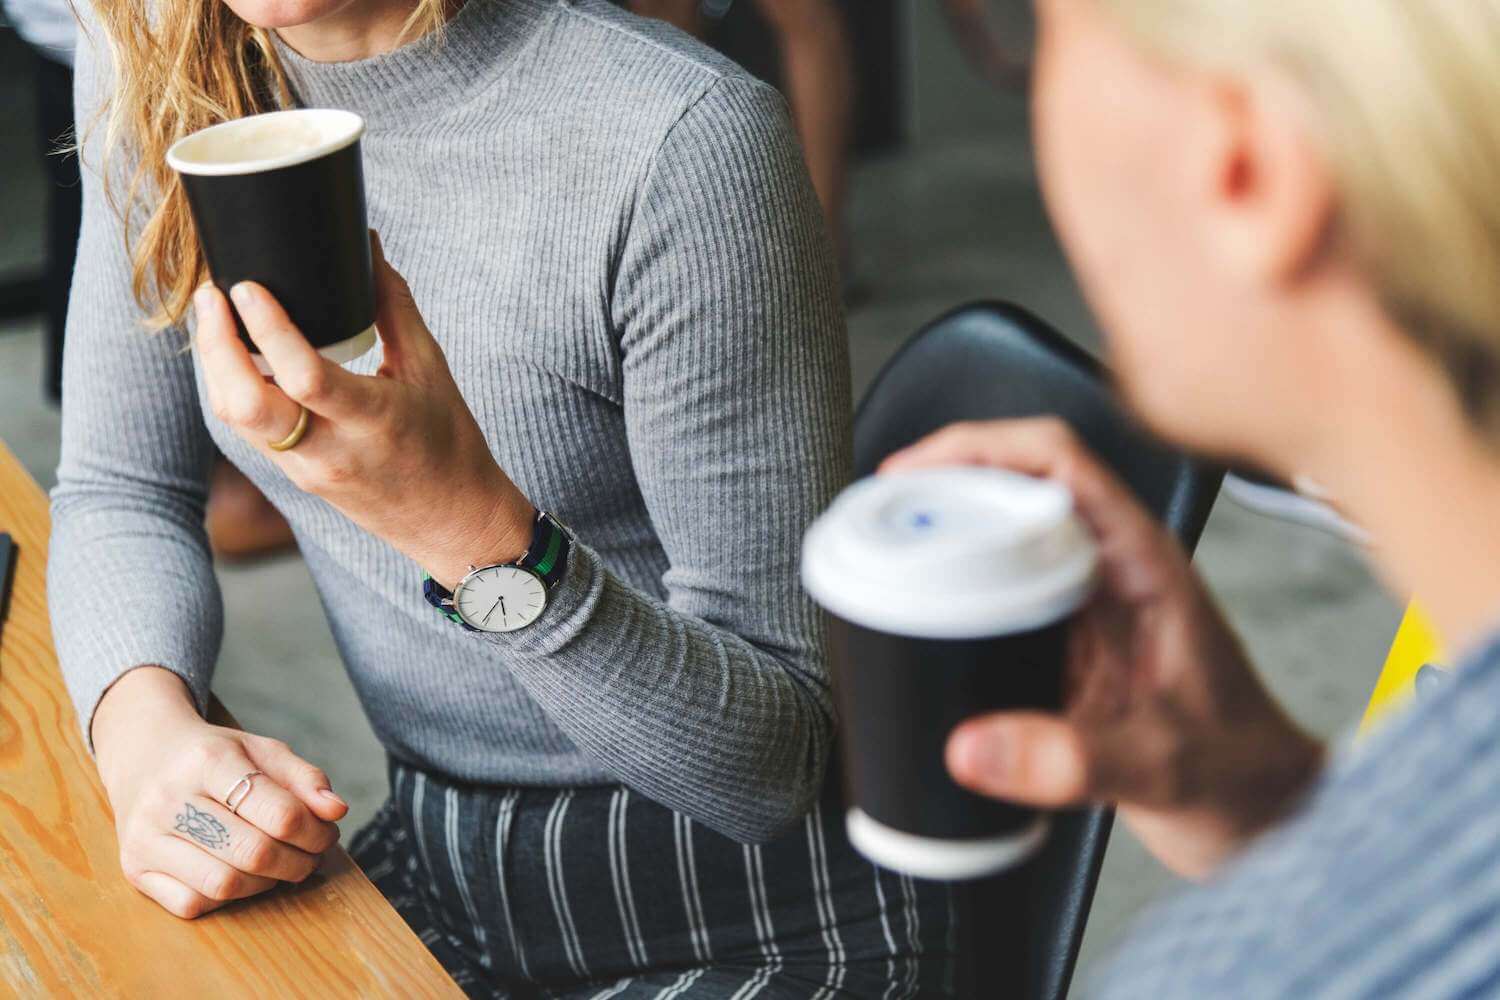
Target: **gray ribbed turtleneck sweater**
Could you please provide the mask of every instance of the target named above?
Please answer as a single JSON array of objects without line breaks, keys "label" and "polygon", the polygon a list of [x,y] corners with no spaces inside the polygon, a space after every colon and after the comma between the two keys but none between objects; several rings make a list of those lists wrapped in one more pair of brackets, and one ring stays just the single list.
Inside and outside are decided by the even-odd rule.
[{"label": "gray ribbed turtleneck sweater", "polygon": [[[155,663],[180,674],[203,705],[220,643],[222,608],[202,527],[207,474],[216,446],[265,492],[295,528],[347,667],[379,738],[395,757],[467,781],[552,786],[621,782],[732,837],[765,839],[795,820],[816,796],[833,732],[819,618],[796,584],[800,533],[847,475],[850,411],[844,326],[822,220],[780,96],[676,31],[626,15],[602,0],[469,0],[442,35],[360,63],[316,64],[281,49],[298,101],[362,113],[371,223],[413,290],[498,461],[536,506],[558,513],[579,538],[565,579],[543,619],[520,633],[490,637],[463,632],[423,602],[420,568],[290,482],[210,414],[183,330],[152,337],[140,329],[118,219],[103,199],[94,142],[85,143],[84,221],[67,333],[63,453],[54,496],[49,596],[62,665],[84,725],[107,686],[132,666]],[[98,26],[79,48],[79,121],[91,121],[109,72]],[[352,365],[372,373],[378,351]]]}]

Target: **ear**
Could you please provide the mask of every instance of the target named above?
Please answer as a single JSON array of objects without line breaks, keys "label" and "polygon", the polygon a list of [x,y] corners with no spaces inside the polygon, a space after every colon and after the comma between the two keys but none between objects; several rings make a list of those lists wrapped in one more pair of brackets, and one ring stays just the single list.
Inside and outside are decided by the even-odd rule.
[{"label": "ear", "polygon": [[1220,251],[1228,268],[1250,283],[1285,283],[1297,281],[1317,265],[1326,250],[1335,212],[1334,184],[1326,161],[1312,137],[1311,116],[1291,88],[1271,79],[1216,81],[1205,90],[1213,140],[1203,147],[1207,160],[1203,163],[1209,244]]}]

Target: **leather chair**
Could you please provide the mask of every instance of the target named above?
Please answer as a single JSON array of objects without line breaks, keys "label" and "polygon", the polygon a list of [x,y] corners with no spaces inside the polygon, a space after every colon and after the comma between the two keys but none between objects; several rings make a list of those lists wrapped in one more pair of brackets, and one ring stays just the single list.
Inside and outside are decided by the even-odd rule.
[{"label": "leather chair", "polygon": [[[1064,418],[1089,445],[1178,536],[1190,552],[1197,543],[1218,492],[1223,472],[1192,460],[1151,439],[1120,410],[1097,360],[1024,309],[1007,303],[980,303],[961,307],[923,328],[887,363],[865,395],[855,419],[855,474],[870,475],[885,456],[954,421],[1045,415]],[[963,996],[1032,1000],[1060,1000],[1068,992],[1113,819],[1112,809],[1095,808],[1058,815],[1044,849],[1028,864],[993,878],[957,885],[956,904],[961,921],[959,985]]]}]

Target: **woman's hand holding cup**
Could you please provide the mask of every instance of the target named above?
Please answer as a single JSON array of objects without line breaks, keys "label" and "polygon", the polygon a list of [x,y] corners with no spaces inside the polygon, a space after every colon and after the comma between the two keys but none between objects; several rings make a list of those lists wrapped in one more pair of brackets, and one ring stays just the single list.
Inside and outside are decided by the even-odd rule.
[{"label": "woman's hand holding cup", "polygon": [[[356,375],[317,353],[266,289],[250,281],[233,287],[234,306],[275,380],[263,378],[237,334],[229,302],[212,284],[204,284],[195,296],[196,340],[213,412],[275,464],[301,489],[322,497],[362,527],[404,552],[450,590],[472,562],[509,562],[523,555],[530,543],[535,510],[499,466],[459,390],[440,347],[420,315],[407,284],[385,260],[379,241],[372,233],[378,329],[385,356],[376,376]],[[311,421],[305,435],[286,451],[272,448],[298,426],[305,407]]]},{"label": "woman's hand holding cup", "polygon": [[101,776],[114,814],[123,871],[129,883],[178,917],[193,919],[232,901],[265,892],[280,882],[300,882],[317,869],[322,853],[338,843],[336,821],[346,814],[348,805],[331,790],[326,775],[278,741],[211,724],[200,718],[181,679],[161,668],[141,666],[120,678],[101,702],[91,726]]},{"label": "woman's hand holding cup", "polygon": [[1060,421],[1044,418],[954,425],[888,458],[882,473],[959,465],[989,466],[1057,480],[1073,491],[1076,509],[1099,542],[1100,587],[1073,627],[1069,650],[1067,710],[1060,716],[1025,712],[1000,713],[972,720],[955,730],[948,744],[948,766],[957,782],[986,795],[1045,808],[1063,808],[1087,802],[1113,802],[1155,856],[1181,875],[1202,876],[1291,809],[1322,765],[1323,747],[1294,724],[1270,697],[1177,542]]}]

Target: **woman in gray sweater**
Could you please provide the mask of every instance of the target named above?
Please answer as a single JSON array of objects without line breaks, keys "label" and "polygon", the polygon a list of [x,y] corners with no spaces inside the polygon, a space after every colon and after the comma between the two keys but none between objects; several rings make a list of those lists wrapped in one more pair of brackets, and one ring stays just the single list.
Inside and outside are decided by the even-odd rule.
[{"label": "woman in gray sweater", "polygon": [[[779,96],[682,35],[590,0],[386,0],[230,1],[193,14],[173,0],[100,3],[78,57],[86,210],[69,324],[63,457],[53,504],[50,598],[59,653],[117,819],[126,878],[184,918],[309,874],[346,809],[318,768],[275,741],[203,721],[223,611],[202,529],[206,474],[216,446],[258,485],[293,525],[362,703],[391,758],[392,799],[354,843],[356,857],[465,988],[476,994],[808,996],[827,990],[878,996],[944,991],[951,925],[946,892],[874,869],[854,856],[821,798],[833,729],[819,618],[798,591],[794,562],[801,530],[847,475],[850,411],[843,323],[822,220]],[[309,351],[263,288],[236,288],[235,304],[278,378],[262,382],[233,334],[228,302],[209,287],[180,191],[160,159],[170,141],[209,122],[287,103],[348,108],[363,114],[371,222],[384,241],[378,264],[380,350],[339,369]],[[469,601],[541,577],[537,608],[505,609],[503,632]]]}]

